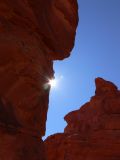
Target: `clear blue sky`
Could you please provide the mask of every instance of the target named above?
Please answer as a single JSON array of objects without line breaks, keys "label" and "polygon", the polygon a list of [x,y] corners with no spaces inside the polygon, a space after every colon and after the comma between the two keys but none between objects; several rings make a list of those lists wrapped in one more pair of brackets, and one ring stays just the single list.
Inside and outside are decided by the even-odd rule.
[{"label": "clear blue sky", "polygon": [[79,16],[80,20],[79,25],[77,31],[75,46],[71,54],[71,57],[62,61],[57,61],[54,63],[55,77],[59,80],[57,88],[51,89],[49,108],[47,124],[46,136],[59,132],[63,132],[66,123],[63,118],[70,111],[78,109],[81,105],[87,102],[94,93],[95,88],[94,83],[94,79],[97,77],[101,77],[111,81],[115,83],[119,88],[120,86],[120,27],[120,0],[78,0],[79,6]]}]

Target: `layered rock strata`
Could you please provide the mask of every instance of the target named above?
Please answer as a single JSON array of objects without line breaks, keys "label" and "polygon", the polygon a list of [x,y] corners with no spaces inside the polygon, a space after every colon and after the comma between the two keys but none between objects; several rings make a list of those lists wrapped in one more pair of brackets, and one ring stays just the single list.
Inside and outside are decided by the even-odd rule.
[{"label": "layered rock strata", "polygon": [[47,114],[49,99],[49,92],[50,86],[46,83],[48,83],[49,79],[53,78],[54,73],[53,68],[53,60],[58,60],[63,59],[69,56],[71,50],[74,44],[74,40],[76,28],[78,20],[77,11],[77,4],[76,0],[69,0],[67,1],[61,0],[0,0],[0,160],[25,160],[29,159],[34,160],[45,160],[43,143],[41,139],[45,132],[45,126]]},{"label": "layered rock strata", "polygon": [[56,160],[54,159],[61,160],[120,160],[120,92],[114,84],[101,78],[97,78],[95,81],[96,87],[95,96],[93,96],[89,102],[84,105],[78,110],[72,112],[65,116],[65,120],[66,120],[68,124],[63,133],[56,134],[51,136],[46,139],[45,143],[47,156],[47,160]]}]

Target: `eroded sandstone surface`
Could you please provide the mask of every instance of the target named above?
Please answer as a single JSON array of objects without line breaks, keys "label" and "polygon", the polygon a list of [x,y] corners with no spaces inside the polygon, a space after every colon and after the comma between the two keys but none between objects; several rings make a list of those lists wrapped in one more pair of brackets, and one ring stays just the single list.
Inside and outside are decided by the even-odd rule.
[{"label": "eroded sandstone surface", "polygon": [[89,102],[84,105],[78,110],[72,112],[65,116],[65,120],[66,120],[68,124],[64,131],[64,133],[59,133],[51,136],[46,139],[45,144],[47,156],[47,160],[103,160],[120,160],[120,92],[114,84],[101,78],[97,78],[95,81],[96,87],[95,96],[93,96]]},{"label": "eroded sandstone surface", "polygon": [[73,47],[76,29],[78,21],[77,8],[77,4],[76,0],[69,0],[67,1],[61,0],[0,0],[0,160],[25,160],[29,159],[34,160],[45,160],[43,143],[41,138],[45,133],[45,126],[49,100],[49,92],[50,86],[46,85],[50,79],[54,77],[53,64],[53,60],[58,60],[63,59],[69,56],[70,52]]}]

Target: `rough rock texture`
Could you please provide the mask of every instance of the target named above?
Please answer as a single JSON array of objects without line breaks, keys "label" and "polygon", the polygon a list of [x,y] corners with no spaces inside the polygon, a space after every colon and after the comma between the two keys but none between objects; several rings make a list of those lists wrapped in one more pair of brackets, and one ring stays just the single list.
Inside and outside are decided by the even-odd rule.
[{"label": "rough rock texture", "polygon": [[120,160],[120,92],[114,84],[108,81],[106,81],[101,78],[98,78],[95,80],[96,86],[95,96],[92,97],[90,101],[84,105],[78,110],[72,112],[65,116],[65,120],[66,120],[68,124],[63,133],[56,134],[47,138],[45,142],[47,156],[47,160],[56,160],[54,159],[61,160]]},{"label": "rough rock texture", "polygon": [[36,140],[45,134],[45,125],[48,106],[49,98],[49,92],[50,86],[46,84],[53,76],[53,60],[66,58],[69,54],[74,44],[74,40],[76,28],[78,20],[77,11],[77,4],[76,0],[69,0],[67,1],[61,0],[0,0],[0,160],[17,160],[30,159],[34,160],[45,159],[41,157],[43,156],[38,156],[43,149],[41,140]]}]

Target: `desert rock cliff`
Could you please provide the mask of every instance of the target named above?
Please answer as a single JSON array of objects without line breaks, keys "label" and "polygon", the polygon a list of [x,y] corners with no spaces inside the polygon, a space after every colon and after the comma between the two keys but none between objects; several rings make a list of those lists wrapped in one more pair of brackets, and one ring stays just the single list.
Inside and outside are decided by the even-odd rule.
[{"label": "desert rock cliff", "polygon": [[84,105],[78,110],[72,112],[65,116],[65,120],[66,120],[68,124],[64,131],[64,133],[59,133],[51,136],[46,139],[45,143],[47,156],[47,160],[53,160],[57,159],[58,160],[120,160],[120,92],[114,84],[101,78],[97,78],[95,81],[96,87],[95,96],[93,96],[89,102]]},{"label": "desert rock cliff", "polygon": [[63,59],[69,56],[74,44],[75,34],[78,21],[77,8],[77,4],[76,0],[69,0],[67,1],[61,0],[0,0],[0,159],[3,160],[45,160],[43,143],[41,138],[45,133],[45,126],[48,107],[49,99],[49,92],[50,86],[46,84],[54,76],[53,65],[53,60],[58,60]]}]

